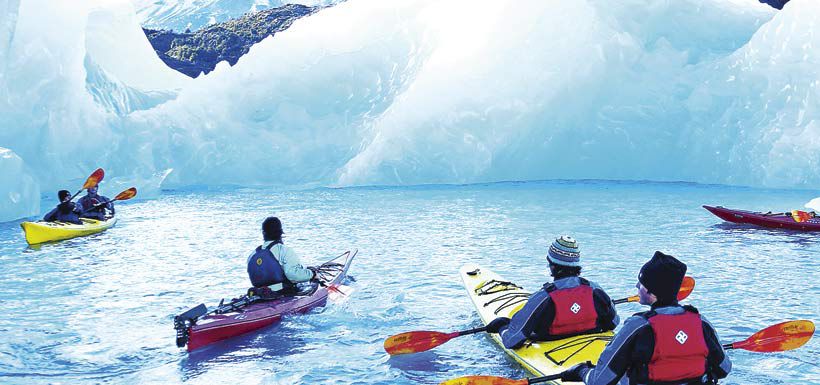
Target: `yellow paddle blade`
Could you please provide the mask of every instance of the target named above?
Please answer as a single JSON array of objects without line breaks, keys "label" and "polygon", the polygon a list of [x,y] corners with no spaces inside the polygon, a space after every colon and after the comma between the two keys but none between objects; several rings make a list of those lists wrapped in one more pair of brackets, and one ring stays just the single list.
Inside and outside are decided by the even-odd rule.
[{"label": "yellow paddle blade", "polygon": [[104,177],[104,170],[101,168],[96,169],[88,178],[81,189],[87,189],[92,188],[98,185],[98,183],[102,181]]},{"label": "yellow paddle blade", "polygon": [[815,326],[812,321],[804,320],[798,320],[794,321],[789,321],[771,326],[757,332],[743,341],[730,344],[730,347],[734,349],[742,349],[755,352],[777,352],[791,350],[801,347],[811,339],[815,330]]},{"label": "yellow paddle blade", "polygon": [[465,376],[441,382],[440,385],[528,385],[529,381],[527,379],[515,380],[507,378],[494,376]]},{"label": "yellow paddle blade", "polygon": [[114,199],[114,200],[121,201],[130,199],[137,195],[137,191],[135,187],[132,187],[128,189],[123,191],[117,195]]}]

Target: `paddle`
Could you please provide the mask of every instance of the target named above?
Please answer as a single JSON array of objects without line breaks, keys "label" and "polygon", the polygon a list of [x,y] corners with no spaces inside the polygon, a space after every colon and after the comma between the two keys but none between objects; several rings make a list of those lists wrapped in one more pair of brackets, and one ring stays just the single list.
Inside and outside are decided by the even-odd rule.
[{"label": "paddle", "polygon": [[[695,285],[695,280],[689,276],[685,276],[683,280],[679,291],[677,296],[677,300],[680,301],[688,297],[693,290]],[[619,304],[629,302],[638,302],[640,298],[639,298],[638,294],[630,297],[616,300],[613,301],[614,304]]]},{"label": "paddle", "polygon": [[722,345],[724,349],[741,349],[754,352],[776,352],[792,350],[800,347],[810,340],[815,330],[815,327],[812,321],[804,320],[798,320],[794,321],[788,321],[768,327],[755,333],[743,341],[736,342]]},{"label": "paddle", "polygon": [[98,168],[89,176],[83,185],[82,188],[70,197],[69,201],[71,201],[84,190],[97,186],[99,182],[103,181],[104,175],[104,171],[102,168]]},{"label": "paddle", "polygon": [[[387,353],[391,355],[397,355],[415,353],[426,351],[441,345],[456,337],[478,333],[487,331],[487,327],[480,327],[478,328],[448,333],[433,331],[414,331],[397,334],[387,338],[384,343],[384,348]],[[695,284],[695,280],[691,277],[685,276],[678,295],[678,300],[685,299],[693,291]],[[636,295],[629,297],[613,301],[613,303],[618,304],[629,302],[637,302],[640,297]]]},{"label": "paddle", "polygon": [[[785,322],[768,327],[755,333],[746,340],[723,345],[723,349],[742,349],[754,352],[778,352],[796,349],[808,342],[814,333],[815,327],[811,321],[805,320],[797,320]],[[548,376],[516,380],[497,376],[466,376],[441,382],[440,385],[527,385],[560,379],[563,373]]]},{"label": "paddle", "polygon": [[130,199],[137,195],[137,191],[135,187],[130,188],[125,190],[116,195],[114,199],[93,206],[87,210],[84,210],[84,212],[93,211],[110,203],[116,201],[122,201]]}]

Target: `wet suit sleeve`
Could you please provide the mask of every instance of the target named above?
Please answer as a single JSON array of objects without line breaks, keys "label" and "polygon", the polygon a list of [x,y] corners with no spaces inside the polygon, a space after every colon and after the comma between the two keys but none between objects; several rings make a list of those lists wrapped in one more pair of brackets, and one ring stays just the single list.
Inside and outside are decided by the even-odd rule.
[{"label": "wet suit sleeve", "polygon": [[59,209],[60,208],[55,208],[49,212],[44,216],[43,220],[49,222],[56,221],[56,216]]},{"label": "wet suit sleeve", "polygon": [[704,338],[709,351],[707,360],[714,376],[718,379],[724,378],[731,372],[732,364],[728,356],[727,357],[718,336],[716,332],[709,322],[702,316],[701,316],[704,332]]},{"label": "wet suit sleeve", "polygon": [[637,316],[633,316],[626,320],[621,330],[616,334],[614,338],[606,347],[600,356],[595,368],[584,370],[581,374],[585,384],[590,385],[603,385],[628,384],[628,379],[625,375],[630,366],[632,354],[635,342],[639,333],[648,323],[643,317]]},{"label": "wet suit sleeve", "polygon": [[[549,310],[555,306],[549,306],[552,302],[550,296],[543,290],[539,290],[531,296],[523,308],[513,315],[508,326],[500,331],[500,336],[505,347],[509,349],[514,349],[521,346],[530,336],[537,327],[543,327],[547,324],[540,325],[548,315]],[[549,322],[554,318],[554,309],[551,316]]]},{"label": "wet suit sleeve", "polygon": [[283,247],[282,257],[280,259],[280,263],[288,280],[294,283],[309,281],[313,276],[313,272],[301,265],[299,257],[296,254],[291,248]]},{"label": "wet suit sleeve", "polygon": [[595,287],[593,294],[597,315],[598,313],[597,325],[604,331],[614,330],[620,322],[620,319],[610,297],[600,287]]}]

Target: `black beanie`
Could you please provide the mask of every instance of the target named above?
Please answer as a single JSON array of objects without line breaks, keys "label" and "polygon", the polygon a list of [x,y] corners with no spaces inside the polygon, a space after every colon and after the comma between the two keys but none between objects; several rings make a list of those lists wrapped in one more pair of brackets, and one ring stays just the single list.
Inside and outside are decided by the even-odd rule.
[{"label": "black beanie", "polygon": [[277,217],[269,217],[264,220],[262,225],[262,229],[265,240],[277,240],[281,239],[281,235],[284,233],[281,222]]},{"label": "black beanie", "polygon": [[687,266],[672,256],[656,251],[651,260],[644,264],[640,271],[638,279],[641,284],[651,293],[655,295],[660,302],[670,302],[675,300],[679,291],[684,277],[687,270]]},{"label": "black beanie", "polygon": [[70,196],[70,192],[67,190],[61,190],[59,191],[58,192],[58,198],[61,203],[65,198]]}]

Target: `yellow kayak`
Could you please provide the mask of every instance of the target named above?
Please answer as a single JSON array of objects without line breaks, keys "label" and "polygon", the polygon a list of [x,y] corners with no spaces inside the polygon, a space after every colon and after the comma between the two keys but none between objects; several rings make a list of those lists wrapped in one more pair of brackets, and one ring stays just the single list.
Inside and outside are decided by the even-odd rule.
[{"label": "yellow kayak", "polygon": [[[535,376],[545,376],[560,373],[574,365],[586,361],[596,363],[603,350],[614,334],[612,331],[600,333],[576,336],[554,341],[527,341],[524,346],[513,350],[504,348],[500,335],[493,333],[489,334],[493,340],[509,355]],[[461,266],[460,274],[466,289],[485,326],[498,316],[511,317],[524,306],[530,294],[517,285],[503,279],[491,270],[472,264]],[[562,382],[558,381],[550,384],[559,384]]]},{"label": "yellow kayak", "polygon": [[116,222],[116,218],[111,218],[107,220],[103,221],[85,218],[81,218],[82,223],[81,225],[63,222],[46,222],[42,221],[32,222],[22,222],[21,226],[25,234],[26,239],[29,244],[37,244],[52,241],[62,240],[98,233],[103,231],[113,226]]}]

